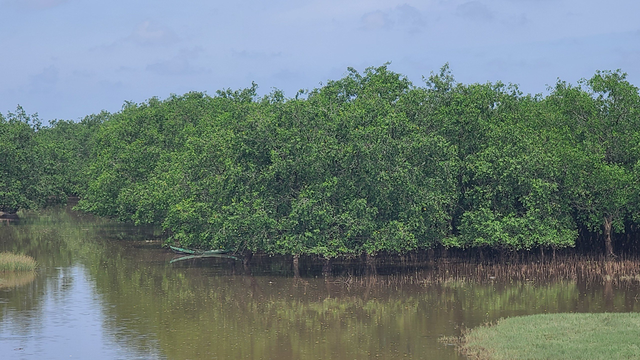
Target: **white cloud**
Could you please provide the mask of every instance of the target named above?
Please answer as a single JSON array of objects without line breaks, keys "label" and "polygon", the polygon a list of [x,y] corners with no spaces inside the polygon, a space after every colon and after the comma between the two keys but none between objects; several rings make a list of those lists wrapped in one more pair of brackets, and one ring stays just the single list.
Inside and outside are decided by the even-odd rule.
[{"label": "white cloud", "polygon": [[364,15],[361,20],[362,28],[366,30],[372,30],[377,29],[388,28],[392,26],[393,22],[389,18],[388,14],[379,10],[378,11],[370,12]]},{"label": "white cloud", "polygon": [[208,70],[192,65],[193,60],[197,58],[203,50],[199,48],[195,48],[191,49],[183,49],[174,57],[166,60],[162,60],[146,66],[146,70],[152,72],[162,75],[181,76],[193,75],[208,72]]},{"label": "white cloud", "polygon": [[460,5],[456,9],[456,15],[460,16],[466,19],[476,21],[489,21],[493,19],[493,14],[486,5],[478,1],[471,1]]},{"label": "white cloud", "polygon": [[405,3],[391,9],[374,11],[364,14],[361,19],[361,29],[367,30],[388,29],[398,29],[411,32],[419,32],[421,28],[425,26],[426,22],[420,10]]},{"label": "white cloud", "polygon": [[399,17],[403,22],[412,26],[416,26],[418,27],[426,25],[424,18],[421,12],[416,8],[412,6],[405,3],[396,7],[396,11]]},{"label": "white cloud", "polygon": [[133,32],[127,39],[141,45],[149,46],[150,45],[167,45],[175,43],[179,40],[177,35],[167,27],[159,25],[148,20],[139,24]]}]

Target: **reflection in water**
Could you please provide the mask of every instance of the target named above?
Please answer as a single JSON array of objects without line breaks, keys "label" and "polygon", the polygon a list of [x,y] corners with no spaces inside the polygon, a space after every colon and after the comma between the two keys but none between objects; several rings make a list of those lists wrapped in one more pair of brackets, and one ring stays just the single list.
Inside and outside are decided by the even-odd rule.
[{"label": "reflection in water", "polygon": [[17,309],[10,305],[5,307],[0,328],[0,353],[12,359],[67,359],[71,358],[88,359],[149,358],[148,354],[137,353],[129,350],[123,351],[111,337],[107,336],[104,324],[105,318],[101,309],[103,305],[92,286],[82,265],[68,268],[58,268],[48,272],[42,284],[44,288],[40,296],[37,307]]},{"label": "reflection in water", "polygon": [[235,359],[322,359],[416,358],[458,359],[454,349],[437,341],[442,336],[458,335],[462,327],[472,327],[502,317],[547,312],[598,311],[640,311],[638,263],[612,265],[598,262],[564,263],[553,267],[543,264],[496,266],[440,263],[431,268],[402,275],[353,276],[348,273],[335,277],[295,277],[280,265],[244,269],[241,263],[220,259],[202,259],[169,265],[172,254],[160,248],[160,242],[150,240],[149,229],[134,228],[69,212],[50,212],[6,226],[0,225],[0,249],[30,254],[42,265],[33,281],[20,287],[10,286],[0,289],[0,352],[19,359],[54,358]]},{"label": "reflection in water", "polygon": [[30,283],[35,280],[36,276],[36,271],[28,271],[26,272],[0,272],[0,289],[6,288],[10,289],[11,288],[19,287]]}]

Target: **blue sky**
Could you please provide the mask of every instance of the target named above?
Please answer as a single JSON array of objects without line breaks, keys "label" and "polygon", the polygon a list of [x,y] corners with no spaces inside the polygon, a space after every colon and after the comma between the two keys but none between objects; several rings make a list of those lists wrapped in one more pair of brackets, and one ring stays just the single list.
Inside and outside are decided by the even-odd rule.
[{"label": "blue sky", "polygon": [[422,79],[448,62],[456,79],[464,83],[495,81],[518,84],[524,93],[542,93],[559,78],[572,83],[592,76],[596,70],[624,70],[633,84],[640,86],[640,0],[494,0],[475,1],[453,0],[416,1],[336,0],[207,1],[127,0],[0,0],[0,112],[14,111],[19,103],[29,113],[38,113],[43,121],[54,119],[78,120],[86,115],[104,110],[112,112],[120,110],[124,101],[141,102],[155,96],[162,98],[191,91],[203,91],[213,95],[219,89],[249,87],[255,80],[262,95],[276,87],[292,98],[298,89],[312,89],[329,80],[342,78],[348,66],[361,70],[391,62],[390,69],[405,75],[418,86]]}]

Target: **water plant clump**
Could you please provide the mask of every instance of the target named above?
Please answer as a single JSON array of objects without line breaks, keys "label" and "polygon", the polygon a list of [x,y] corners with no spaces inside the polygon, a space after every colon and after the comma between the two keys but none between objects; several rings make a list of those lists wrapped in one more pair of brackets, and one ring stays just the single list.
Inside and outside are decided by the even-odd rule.
[{"label": "water plant clump", "polygon": [[31,257],[27,255],[8,253],[10,252],[2,252],[0,255],[0,272],[27,271],[34,271],[37,265],[36,260]]}]

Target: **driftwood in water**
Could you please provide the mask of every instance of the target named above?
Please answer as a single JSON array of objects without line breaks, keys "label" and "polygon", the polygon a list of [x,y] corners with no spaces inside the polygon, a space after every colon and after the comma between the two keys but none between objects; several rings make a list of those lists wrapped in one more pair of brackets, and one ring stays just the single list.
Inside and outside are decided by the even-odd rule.
[{"label": "driftwood in water", "polygon": [[218,257],[219,258],[227,258],[235,260],[240,260],[236,257],[231,255],[226,255],[231,251],[227,250],[196,250],[176,247],[174,246],[169,246],[171,250],[181,254],[186,254],[184,256],[177,258],[171,260],[170,263],[172,263],[184,260],[202,258]]},{"label": "driftwood in water", "polygon": [[240,260],[236,257],[231,255],[216,253],[218,254],[210,254],[188,255],[184,256],[174,259],[171,260],[170,263],[178,262],[179,261],[192,259],[207,258],[217,257],[218,258],[226,258],[236,260]]},{"label": "driftwood in water", "polygon": [[171,250],[175,251],[175,252],[183,254],[196,255],[206,255],[221,254],[225,254],[230,252],[232,251],[220,249],[214,250],[198,250],[182,248],[173,246],[169,246]]}]

